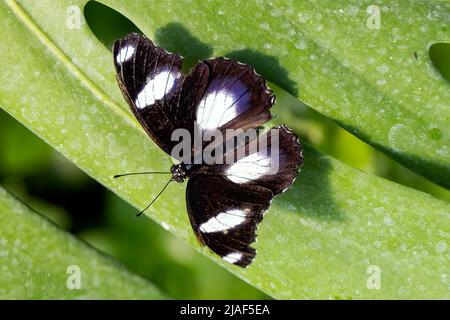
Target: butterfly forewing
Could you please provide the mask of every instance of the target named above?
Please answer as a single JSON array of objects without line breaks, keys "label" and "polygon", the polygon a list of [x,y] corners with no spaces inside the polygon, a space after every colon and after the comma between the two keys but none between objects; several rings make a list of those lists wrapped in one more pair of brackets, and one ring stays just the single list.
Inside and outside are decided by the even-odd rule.
[{"label": "butterfly forewing", "polygon": [[149,135],[166,153],[170,154],[173,148],[178,142],[171,139],[174,129],[186,129],[192,133],[195,119],[195,111],[199,101],[208,83],[208,68],[203,65],[197,65],[186,77],[181,71],[182,59],[179,55],[169,53],[163,49],[156,46],[147,38],[141,35],[133,33],[115,42],[113,51],[115,59],[116,75],[123,94],[135,116]]},{"label": "butterfly forewing", "polygon": [[113,51],[117,78],[123,94],[136,117],[149,135],[169,155],[178,141],[172,141],[171,137],[175,129],[187,129],[193,137],[195,122],[202,133],[212,130],[224,130],[228,128],[241,129],[256,127],[271,119],[270,109],[274,102],[274,96],[262,77],[256,73],[252,67],[230,59],[222,58],[210,59],[200,62],[186,75],[181,72],[182,57],[176,54],[172,54],[157,46],[150,40],[144,36],[133,33],[115,42]]}]

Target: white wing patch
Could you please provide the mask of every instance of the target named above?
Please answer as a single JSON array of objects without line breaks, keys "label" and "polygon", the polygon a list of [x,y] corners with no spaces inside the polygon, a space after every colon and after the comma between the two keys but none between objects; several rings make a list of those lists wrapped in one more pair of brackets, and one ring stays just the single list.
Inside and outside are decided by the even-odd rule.
[{"label": "white wing patch", "polygon": [[135,103],[137,108],[142,109],[155,103],[155,101],[162,99],[165,95],[169,94],[174,87],[177,79],[179,78],[180,74],[179,72],[171,72],[168,70],[164,70],[159,73],[149,78],[145,86],[137,96]]},{"label": "white wing patch", "polygon": [[217,91],[211,92],[207,94],[202,99],[199,104],[197,111],[197,120],[200,128],[204,130],[211,130],[216,129],[230,121],[236,117],[237,113],[236,107],[233,105],[235,101],[235,96],[226,90],[222,89]]},{"label": "white wing patch", "polygon": [[259,152],[255,152],[239,160],[228,168],[226,172],[226,175],[228,179],[235,183],[239,183],[240,184],[249,182],[257,179],[265,175],[269,175],[277,173],[274,167],[272,164],[271,157],[264,153]]},{"label": "white wing patch", "polygon": [[238,262],[242,257],[242,253],[240,252],[232,252],[222,257],[223,260],[229,263],[233,263],[231,264]]},{"label": "white wing patch", "polygon": [[116,62],[119,64],[123,64],[123,63],[131,58],[135,52],[136,48],[130,45],[120,49],[120,50],[116,57]]},{"label": "white wing patch", "polygon": [[212,81],[201,100],[197,109],[196,116],[199,127],[204,131],[217,129],[237,117],[240,111],[242,112],[249,108],[249,102],[250,92],[249,94],[247,88],[240,80],[224,79],[217,79]]},{"label": "white wing patch", "polygon": [[249,211],[248,209],[245,210],[234,209],[224,212],[220,213],[216,216],[211,218],[207,221],[201,224],[199,230],[206,233],[219,232],[231,229],[239,225],[244,222]]}]

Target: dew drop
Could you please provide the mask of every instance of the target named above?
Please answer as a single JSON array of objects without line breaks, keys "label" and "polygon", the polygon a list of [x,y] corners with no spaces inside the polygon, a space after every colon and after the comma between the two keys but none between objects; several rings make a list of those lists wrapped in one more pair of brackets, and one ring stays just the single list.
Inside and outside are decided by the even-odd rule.
[{"label": "dew drop", "polygon": [[416,138],[414,133],[412,129],[406,125],[399,123],[391,127],[388,134],[388,139],[392,147],[396,150],[407,150],[414,146],[416,142]]}]

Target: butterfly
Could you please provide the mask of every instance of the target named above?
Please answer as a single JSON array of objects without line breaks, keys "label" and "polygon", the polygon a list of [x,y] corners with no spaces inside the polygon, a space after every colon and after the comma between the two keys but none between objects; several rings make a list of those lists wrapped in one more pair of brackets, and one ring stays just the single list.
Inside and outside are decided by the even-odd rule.
[{"label": "butterfly", "polygon": [[[275,97],[263,78],[249,65],[230,59],[221,57],[208,59],[198,62],[186,75],[182,71],[182,57],[157,46],[148,38],[140,34],[132,33],[114,42],[113,54],[117,80],[124,97],[138,121],[146,132],[161,149],[182,162],[171,167],[172,181],[182,182],[187,178],[186,199],[187,212],[194,232],[201,245],[205,245],[224,260],[241,267],[249,266],[257,252],[251,245],[256,240],[256,230],[271,202],[273,197],[283,192],[292,185],[303,162],[302,146],[297,137],[286,125],[280,125],[256,136],[266,141],[267,149],[250,148],[255,138],[244,139],[241,145],[233,144],[224,154],[234,156],[232,163],[213,162],[187,163],[185,158],[192,159],[198,150],[193,147],[178,156],[172,153],[178,142],[171,139],[173,132],[179,128],[193,135],[197,129],[202,135],[212,131],[224,133],[231,129],[257,129],[272,118],[270,111],[275,102]],[[273,159],[277,159],[277,171],[271,171]],[[201,142],[202,147],[212,144],[212,140]],[[271,147],[277,142],[275,150]]]}]

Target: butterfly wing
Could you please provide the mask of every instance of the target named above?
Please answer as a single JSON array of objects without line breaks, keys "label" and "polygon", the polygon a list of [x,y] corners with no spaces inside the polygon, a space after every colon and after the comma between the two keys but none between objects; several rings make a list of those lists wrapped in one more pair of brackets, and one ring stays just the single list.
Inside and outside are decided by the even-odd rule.
[{"label": "butterfly wing", "polygon": [[255,240],[257,227],[269,205],[272,198],[287,189],[294,181],[303,162],[302,147],[296,135],[286,126],[282,125],[266,131],[258,137],[259,141],[266,141],[262,145],[257,144],[255,148],[251,145],[254,139],[231,151],[237,160],[229,164],[225,162],[219,165],[202,166],[188,181],[186,200],[190,221],[199,241],[204,244],[228,262],[244,267],[250,264],[256,253],[255,249],[250,246]]},{"label": "butterfly wing", "polygon": [[275,196],[283,192],[292,185],[296,178],[303,161],[302,146],[297,136],[286,125],[279,125],[259,135],[257,139],[248,141],[244,145],[230,151],[234,154],[235,161],[231,162],[227,161],[225,153],[224,165],[212,166],[210,169],[222,174],[229,180],[240,185],[251,185],[264,187],[271,190]]},{"label": "butterfly wing", "polygon": [[[186,76],[181,72],[182,57],[176,54],[172,54],[156,46],[144,36],[136,34],[130,34],[114,43],[114,55],[117,79],[123,94],[135,116],[152,139],[166,152],[170,154],[178,141],[171,141],[171,136],[175,129],[186,129],[192,136],[197,127],[203,134],[213,130],[224,132],[227,128],[240,129],[256,128],[271,119],[270,109],[274,103],[275,98],[262,77],[256,73],[252,67],[227,58],[215,58],[199,62]],[[257,227],[273,196],[285,190],[293,181],[303,160],[301,153],[301,146],[293,133],[285,127],[280,127],[280,151],[266,153],[262,151],[253,152],[229,165],[202,165],[200,170],[189,179],[186,196],[189,217],[199,241],[221,256],[227,261],[243,267],[249,265],[257,252],[249,245],[255,241]],[[279,159],[279,166],[276,173],[266,169],[268,162],[267,158],[276,155]],[[239,149],[231,151],[238,153]]]},{"label": "butterfly wing", "polygon": [[113,52],[117,79],[123,94],[135,116],[148,134],[169,155],[178,141],[171,141],[171,136],[175,129],[186,129],[193,137],[196,121],[199,130],[203,133],[216,129],[223,131],[228,128],[243,129],[256,127],[271,119],[270,109],[274,102],[275,98],[262,77],[256,73],[251,66],[226,58],[215,58],[202,61],[193,67],[189,74],[185,75],[181,72],[182,56],[170,53],[154,44],[151,40],[142,35],[131,33],[114,43]]},{"label": "butterfly wing", "polygon": [[273,195],[271,191],[265,188],[257,186],[240,186],[219,175],[203,174],[198,174],[188,180],[186,199],[188,214],[194,231],[200,243],[204,244],[226,261],[245,268],[250,264],[256,253],[255,249],[249,245],[255,241],[257,224],[262,220],[264,211],[269,207]]},{"label": "butterfly wing", "polygon": [[172,132],[176,129],[185,129],[192,133],[195,119],[195,110],[208,84],[209,70],[205,64],[197,64],[187,76],[181,72],[182,57],[176,54],[172,54],[159,47],[155,46],[152,41],[144,36],[135,33],[131,33],[114,43],[113,53],[117,79],[122,92],[135,116],[148,134],[166,153],[170,154],[177,141],[171,141]]},{"label": "butterfly wing", "polygon": [[234,60],[225,58],[215,58],[202,61],[200,64],[207,66],[209,71],[209,82],[196,110],[196,119],[199,127],[203,133],[213,130],[225,131],[227,128],[240,129],[254,128],[266,122],[272,118],[269,110],[275,102],[275,98],[270,90],[267,86],[265,80],[259,75],[255,71],[250,65],[244,64]]}]

